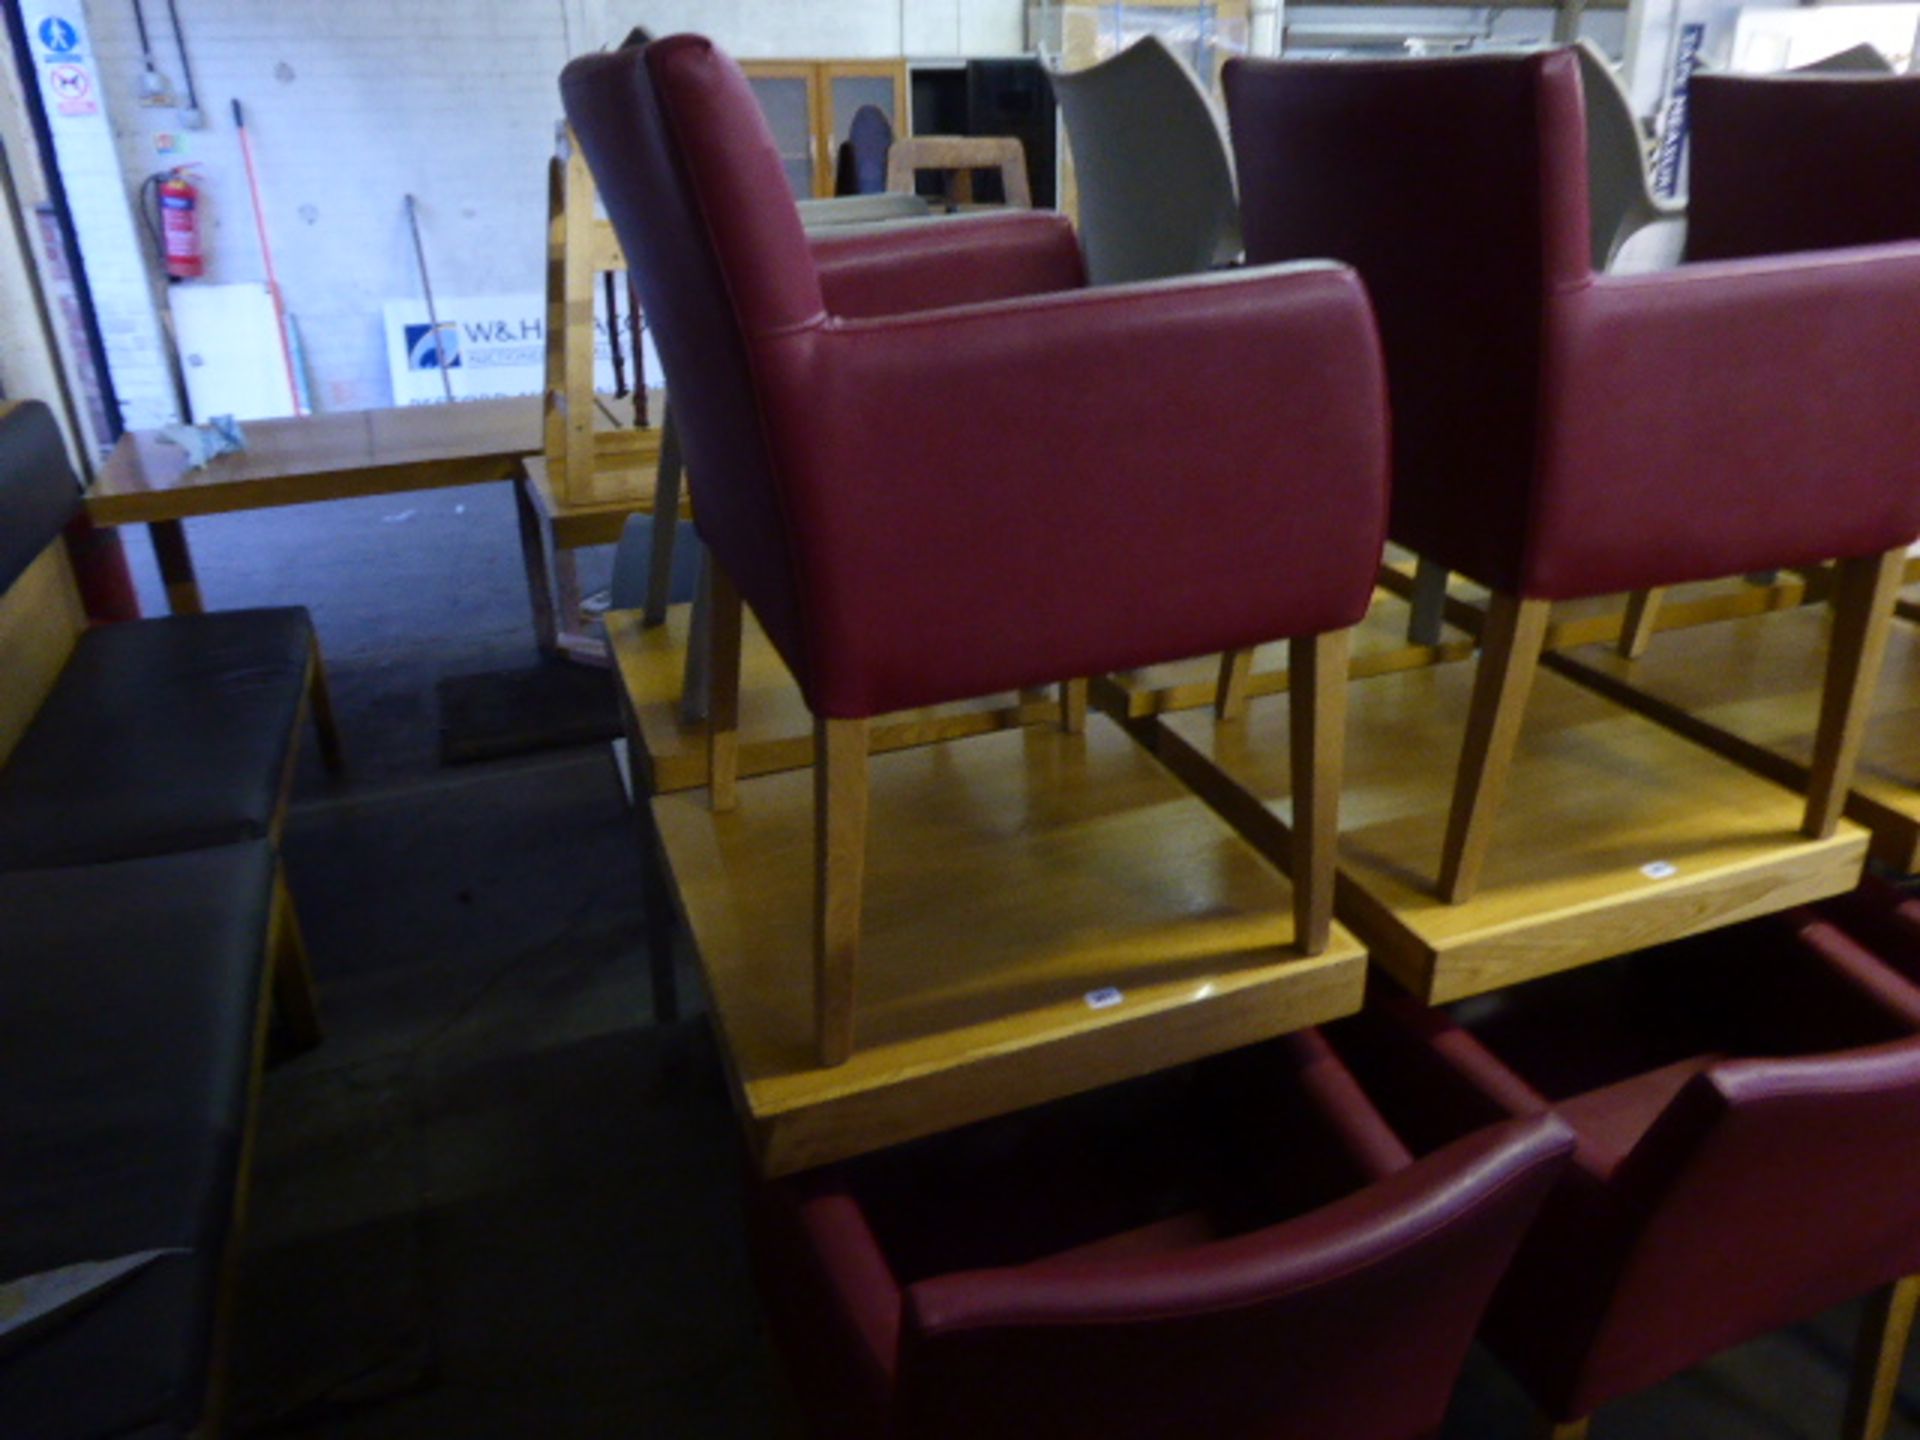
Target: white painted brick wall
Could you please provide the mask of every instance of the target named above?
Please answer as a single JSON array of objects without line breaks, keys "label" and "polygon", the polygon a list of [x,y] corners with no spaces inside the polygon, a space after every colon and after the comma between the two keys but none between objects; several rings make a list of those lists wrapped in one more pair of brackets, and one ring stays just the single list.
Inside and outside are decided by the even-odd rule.
[{"label": "white painted brick wall", "polygon": [[683,30],[704,33],[740,57],[853,58],[908,57],[949,58],[965,55],[1010,55],[1024,50],[1024,0],[585,0],[590,46],[618,41],[636,24],[645,24],[656,36]]},{"label": "white painted brick wall", "polygon": [[[179,0],[206,130],[182,132],[176,112],[134,105],[141,66],[130,0],[90,0],[102,69],[114,85],[120,149],[129,184],[182,160],[200,166],[209,281],[265,279],[230,102],[242,100],[260,174],[261,196],[280,284],[299,331],[318,410],[385,404],[390,392],[379,312],[383,299],[418,295],[418,279],[403,207],[404,194],[415,193],[435,289],[446,296],[538,291],[543,284],[545,172],[558,105],[555,78],[567,55],[567,35],[560,4],[504,0]],[[182,77],[164,4],[146,5],[158,66],[178,87]],[[183,155],[158,154],[153,137],[170,132],[182,137]]]},{"label": "white painted brick wall", "polygon": [[[178,0],[206,130],[182,131],[176,111],[139,106],[140,56],[131,0],[85,0],[128,191],[149,173],[183,162],[200,166],[210,281],[264,280],[229,100],[238,96],[246,107],[278,277],[302,338],[316,409],[384,405],[390,393],[380,314],[382,300],[419,294],[402,196],[416,194],[435,291],[446,296],[538,292],[544,285],[545,164],[559,110],[556,75],[570,54],[616,42],[637,22],[660,32],[698,28],[741,56],[895,56],[907,45],[926,55],[1018,53],[1024,37],[1020,0]],[[157,66],[179,89],[183,79],[164,2],[144,0]],[[184,153],[164,156],[154,146],[160,133],[179,136]]]},{"label": "white painted brick wall", "polygon": [[[146,268],[118,169],[111,121],[114,101],[96,36],[89,43],[87,17],[75,0],[30,0],[21,7],[35,61],[34,79],[47,103],[56,154],[108,358],[108,368],[126,426],[140,428],[169,423],[179,416]],[[62,114],[44,79],[55,60],[69,63],[88,86],[84,113]],[[39,32],[47,21],[74,26],[75,40],[70,51],[47,52]]]}]

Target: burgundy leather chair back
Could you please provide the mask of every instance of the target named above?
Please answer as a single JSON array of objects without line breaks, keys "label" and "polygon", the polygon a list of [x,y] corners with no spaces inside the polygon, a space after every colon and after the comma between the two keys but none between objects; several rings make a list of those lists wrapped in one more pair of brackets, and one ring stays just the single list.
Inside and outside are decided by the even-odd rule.
[{"label": "burgundy leather chair back", "polygon": [[[1516,590],[1535,449],[1544,300],[1550,288],[1581,283],[1590,272],[1584,117],[1576,57],[1566,50],[1520,56],[1488,55],[1425,61],[1341,62],[1231,61],[1224,80],[1238,170],[1247,260],[1255,264],[1313,256],[1340,259],[1358,268],[1373,301],[1387,357],[1393,418],[1395,478],[1390,534],[1418,551],[1501,589]],[[1477,499],[1464,505],[1451,484],[1457,477]]]},{"label": "burgundy leather chair back", "polygon": [[1571,1135],[1557,1119],[1536,1116],[1477,1133],[1342,1201],[1290,1222],[1193,1250],[947,1275],[910,1287],[902,1323],[893,1433],[917,1438],[1037,1435],[1125,1440],[1174,1435],[1260,1437],[1265,1440],[1411,1440],[1436,1433],[1481,1311],[1521,1234],[1571,1153]]},{"label": "burgundy leather chair back", "polygon": [[674,36],[648,45],[575,59],[560,77],[566,114],[599,182],[599,189],[641,294],[671,391],[701,533],[784,655],[802,655],[794,563],[779,522],[779,497],[756,389],[754,353],[759,342],[820,324],[825,318],[821,288],[772,134],[737,64],[699,36]]},{"label": "burgundy leather chair back", "polygon": [[1920,1267],[1920,1041],[1905,1040],[1833,1057],[1723,1062],[1689,1082],[1623,1163],[1616,1184],[1632,1232],[1627,1255],[1577,1382],[1570,1413],[1643,1389],[1729,1346],[1809,1316]]},{"label": "burgundy leather chair back", "polygon": [[1920,76],[1898,77],[1700,75],[1690,83],[1691,153],[1687,260],[1726,259],[1920,239],[1920,87]]}]

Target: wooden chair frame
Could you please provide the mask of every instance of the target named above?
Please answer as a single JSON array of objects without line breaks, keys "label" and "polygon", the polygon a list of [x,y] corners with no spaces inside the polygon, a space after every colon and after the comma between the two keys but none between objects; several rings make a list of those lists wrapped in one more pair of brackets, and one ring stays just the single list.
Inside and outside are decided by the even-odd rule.
[{"label": "wooden chair frame", "polygon": [[[627,263],[610,221],[599,215],[596,189],[586,159],[566,128],[549,163],[549,187],[543,419],[544,495],[536,505],[529,479],[520,491],[522,541],[536,598],[536,621],[541,649],[604,662],[604,646],[579,629],[581,594],[575,557],[552,522],[564,514],[609,514],[616,528],[626,514],[654,512],[672,517],[654,531],[646,623],[663,623],[685,472],[669,412],[657,434],[639,426],[600,427],[596,424],[595,347],[596,287],[603,276],[626,284]],[[636,373],[633,399],[642,414],[649,401],[644,379]]]},{"label": "wooden chair frame", "polygon": [[[826,1068],[844,1063],[853,1053],[856,980],[869,820],[870,719],[815,717],[815,1020],[818,1062]],[[1296,948],[1305,956],[1321,955],[1330,943],[1334,908],[1338,806],[1343,757],[1350,630],[1291,639],[1289,690],[1293,820],[1291,862]],[[711,598],[707,611],[707,729],[710,806],[716,812],[728,812],[738,804],[740,670],[744,610],[737,588],[709,553],[706,571]],[[1245,715],[1251,650],[1237,650],[1222,655],[1216,711],[1229,719]],[[1076,676],[1059,683],[1057,723],[1067,735],[1085,732],[1089,681]]]},{"label": "wooden chair frame", "polygon": [[[1440,868],[1439,892],[1448,903],[1462,903],[1475,893],[1519,737],[1526,706],[1546,638],[1551,601],[1493,593],[1481,634],[1481,649]],[[1843,561],[1836,568],[1833,629],[1801,831],[1810,838],[1830,837],[1837,826],[1852,779],[1904,569],[1905,548]]]},{"label": "wooden chair frame", "polygon": [[[568,131],[549,168],[548,267],[545,338],[544,446],[554,498],[559,504],[578,506],[635,498],[633,472],[643,465],[653,447],[651,440],[632,428],[596,429],[595,354],[596,283],[601,274],[616,273],[624,279],[627,263],[610,222],[597,214],[597,192],[584,156]],[[650,494],[634,508],[651,508]],[[636,404],[645,404],[644,394],[636,395]]]},{"label": "wooden chair frame", "polygon": [[973,204],[972,171],[983,169],[998,170],[1007,207],[1031,209],[1031,196],[1024,148],[1018,139],[1005,137],[947,136],[912,136],[896,138],[888,153],[887,189],[891,192],[914,193],[918,172],[932,170],[946,173],[946,198],[949,208]]}]

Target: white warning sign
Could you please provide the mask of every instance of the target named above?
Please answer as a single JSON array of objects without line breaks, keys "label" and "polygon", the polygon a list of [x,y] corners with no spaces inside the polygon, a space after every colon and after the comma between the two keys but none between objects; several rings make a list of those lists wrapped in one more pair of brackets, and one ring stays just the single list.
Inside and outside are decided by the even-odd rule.
[{"label": "white warning sign", "polygon": [[59,114],[63,116],[90,116],[98,113],[98,102],[90,73],[84,66],[70,62],[59,62],[47,67],[46,90]]}]

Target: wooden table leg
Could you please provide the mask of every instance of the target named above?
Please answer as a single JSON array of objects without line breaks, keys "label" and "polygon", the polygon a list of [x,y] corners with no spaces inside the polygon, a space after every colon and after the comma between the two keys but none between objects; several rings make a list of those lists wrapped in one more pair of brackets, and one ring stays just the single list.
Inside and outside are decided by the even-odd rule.
[{"label": "wooden table leg", "polygon": [[531,493],[531,482],[522,475],[513,484],[523,556],[526,570],[537,647],[544,655],[558,654],[558,626],[553,595],[553,586],[541,520]]},{"label": "wooden table leg", "polygon": [[1906,1277],[1874,1293],[1868,1300],[1861,1321],[1854,1371],[1842,1433],[1844,1440],[1882,1440],[1889,1427],[1920,1291],[1920,1277]]},{"label": "wooden table leg", "polygon": [[689,627],[689,637],[685,656],[680,714],[682,725],[693,726],[706,722],[710,708],[710,631],[713,601],[713,563],[709,553],[703,550],[701,554],[698,584]]},{"label": "wooden table leg", "polygon": [[177,615],[202,614],[205,609],[182,522],[176,519],[151,521],[148,527],[150,539],[166,593],[170,612]]},{"label": "wooden table leg", "polygon": [[1411,645],[1436,646],[1441,642],[1450,571],[1436,562],[1423,557],[1417,560],[1411,595],[1408,640]]},{"label": "wooden table leg", "polygon": [[1808,802],[1801,833],[1818,839],[1832,834],[1844,809],[1880,673],[1906,557],[1904,547],[1881,555],[1847,559],[1837,566],[1827,668],[1808,779]]},{"label": "wooden table leg", "polygon": [[302,1052],[321,1043],[323,1035],[308,956],[292,899],[283,874],[276,868],[270,916],[270,979],[273,1009],[291,1046]]},{"label": "wooden table leg", "polygon": [[1665,590],[1661,586],[1632,592],[1629,596],[1617,645],[1617,653],[1624,659],[1633,660],[1643,657],[1653,635]]},{"label": "wooden table leg", "polygon": [[1447,904],[1459,904],[1472,897],[1491,838],[1543,648],[1551,602],[1494,591],[1480,633],[1482,641],[1443,852],[1439,890]]},{"label": "wooden table leg", "polygon": [[663,420],[652,526],[649,576],[642,621],[644,627],[657,626],[665,622],[670,592],[684,469],[681,457],[675,415],[670,405]]},{"label": "wooden table leg", "polygon": [[646,758],[643,737],[629,698],[622,688],[620,702],[627,742],[635,825],[642,867],[643,933],[648,962],[654,1021],[662,1024],[675,1022],[679,1014],[678,988],[674,965],[674,945],[677,921],[667,859],[651,807],[652,794],[647,784],[651,770]]},{"label": "wooden table leg", "polygon": [[710,806],[718,814],[735,808],[738,767],[738,723],[743,603],[731,580],[716,563],[709,568],[711,612],[707,632],[710,654],[708,674],[709,702],[707,725]]},{"label": "wooden table leg", "polygon": [[676,921],[664,847],[659,841],[648,796],[636,795],[637,822],[643,834],[643,880],[644,934],[648,957],[654,1022],[662,1024],[672,1023],[679,1018],[678,990],[674,964]]},{"label": "wooden table leg", "polygon": [[572,550],[561,548],[556,544],[552,554],[552,565],[557,620],[560,637],[566,637],[583,638],[582,619],[582,596],[576,556]]}]

